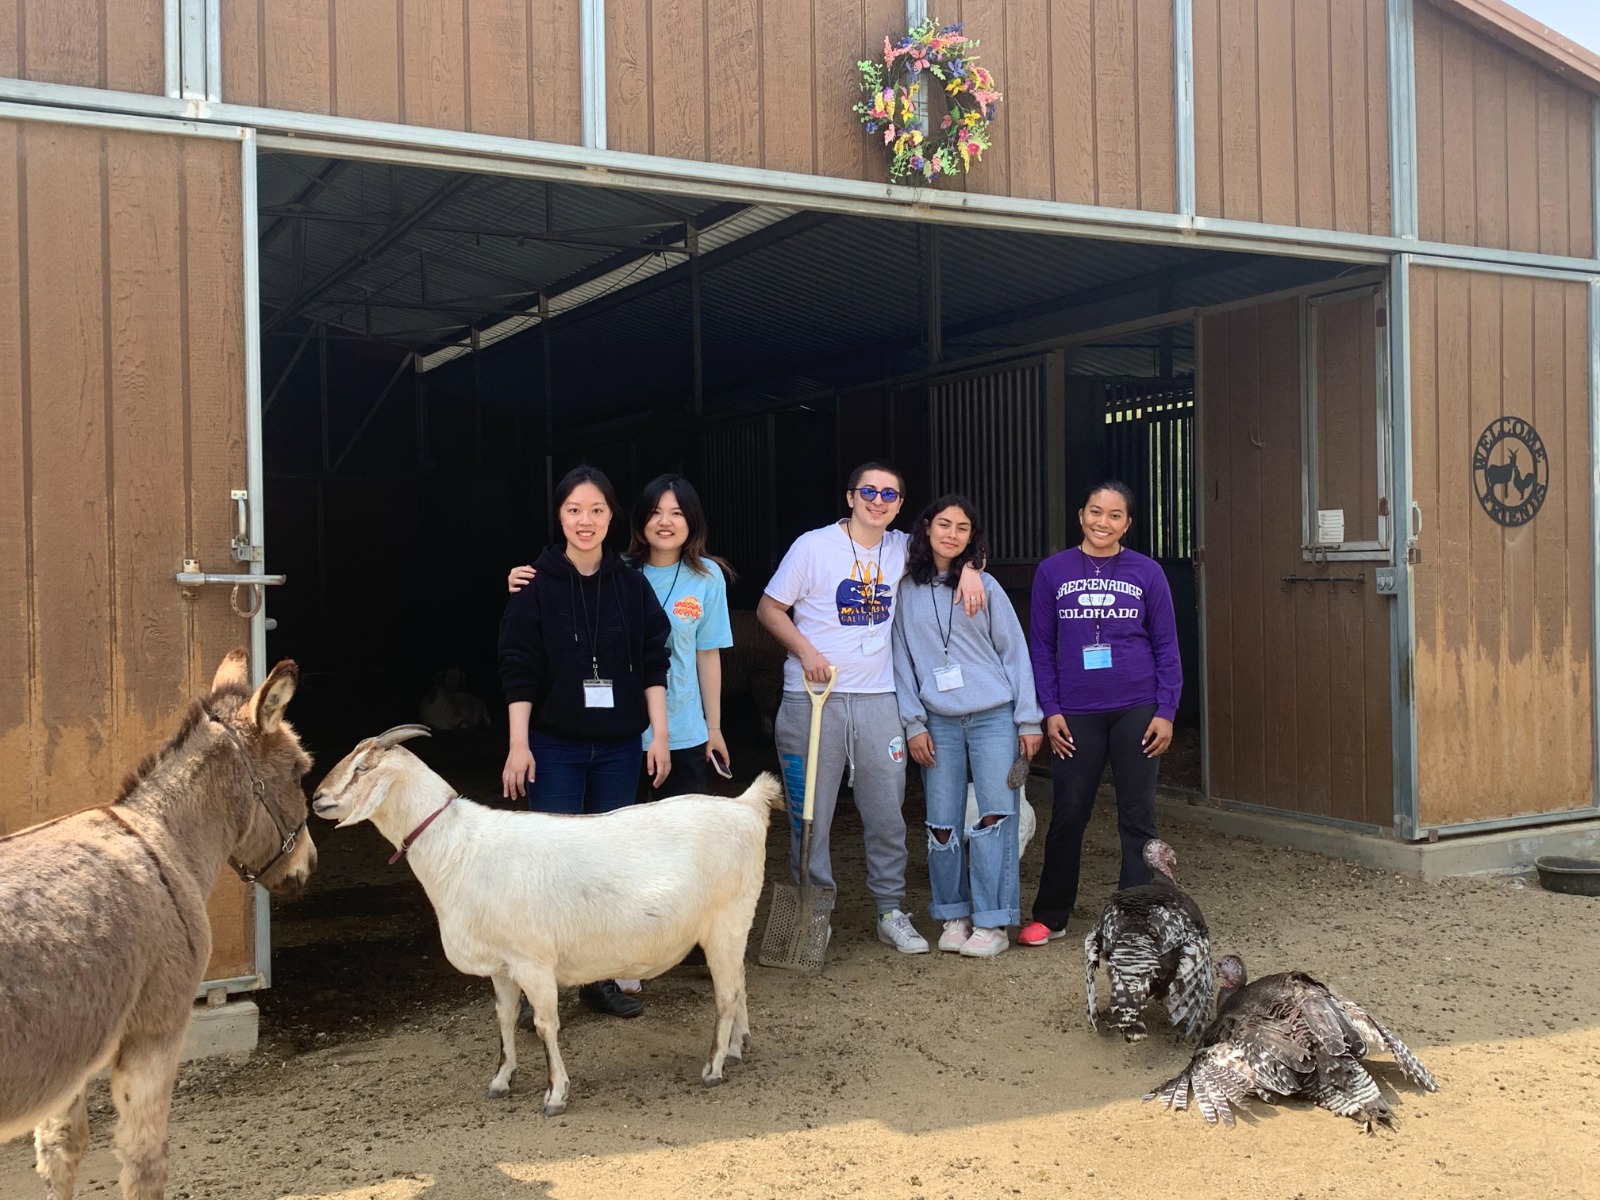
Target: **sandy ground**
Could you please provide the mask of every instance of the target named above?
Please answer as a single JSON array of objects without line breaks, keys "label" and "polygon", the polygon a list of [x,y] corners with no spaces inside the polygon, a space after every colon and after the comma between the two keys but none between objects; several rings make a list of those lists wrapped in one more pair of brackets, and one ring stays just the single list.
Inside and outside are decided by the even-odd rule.
[{"label": "sandy ground", "polygon": [[[564,994],[562,1041],[574,1087],[566,1116],[541,1117],[542,1057],[533,1034],[522,1034],[522,1068],[508,1101],[482,1098],[498,1054],[489,983],[459,976],[443,961],[430,908],[405,867],[384,867],[387,849],[368,828],[317,831],[324,864],[309,893],[275,911],[276,986],[263,996],[262,1047],[246,1061],[190,1064],[182,1072],[173,1109],[171,1198],[393,1200],[466,1198],[869,1197],[932,1200],[1019,1196],[1305,1198],[1600,1197],[1599,901],[1547,894],[1527,881],[1502,877],[1429,884],[1172,824],[1166,832],[1181,856],[1180,877],[1210,916],[1216,950],[1242,953],[1255,975],[1295,966],[1337,983],[1390,1024],[1441,1078],[1441,1092],[1427,1096],[1385,1071],[1401,1117],[1396,1131],[1366,1138],[1352,1123],[1301,1105],[1258,1105],[1230,1132],[1139,1100],[1187,1059],[1161,1023],[1140,1046],[1086,1029],[1080,937],[1090,914],[1082,908],[1066,940],[980,962],[949,955],[901,956],[874,940],[852,812],[835,831],[841,896],[829,966],[817,979],[750,966],[751,1053],[719,1089],[703,1089],[697,1076],[713,1020],[705,968],[681,967],[646,986],[647,1014],[629,1023],[593,1015]],[[1086,854],[1085,907],[1096,910],[1115,882],[1114,833],[1103,803]],[[104,1084],[94,1091],[95,1140],[79,1194],[116,1193]],[[28,1142],[0,1146],[0,1198],[38,1195]],[[913,836],[911,903],[928,902],[919,838]],[[1025,898],[1038,875],[1038,839],[1023,864]],[[1031,792],[1044,817],[1048,782],[1035,778]],[[484,776],[445,771],[469,790]]]}]

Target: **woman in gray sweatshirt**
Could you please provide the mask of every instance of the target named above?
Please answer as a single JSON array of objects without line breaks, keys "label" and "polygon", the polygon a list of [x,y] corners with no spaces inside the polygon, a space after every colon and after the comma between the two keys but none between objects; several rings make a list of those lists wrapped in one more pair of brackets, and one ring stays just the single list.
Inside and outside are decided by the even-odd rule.
[{"label": "woman in gray sweatshirt", "polygon": [[[1018,757],[1030,760],[1042,743],[1041,716],[1024,634],[1008,597],[993,576],[982,573],[988,604],[969,618],[950,584],[966,565],[986,562],[987,552],[976,507],[964,496],[948,495],[928,506],[913,527],[892,636],[896,692],[911,756],[922,767],[927,813],[931,915],[945,923],[938,949],[974,957],[992,957],[1008,948],[1007,926],[1020,924],[1017,790],[1006,779]],[[980,816],[963,839],[969,762]]]}]

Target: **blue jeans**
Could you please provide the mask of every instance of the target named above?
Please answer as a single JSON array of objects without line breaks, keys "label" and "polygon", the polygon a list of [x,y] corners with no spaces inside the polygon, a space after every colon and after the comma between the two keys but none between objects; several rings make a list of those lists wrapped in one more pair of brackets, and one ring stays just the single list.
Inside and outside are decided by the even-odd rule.
[{"label": "blue jeans", "polygon": [[535,779],[528,789],[528,807],[534,811],[565,814],[596,814],[610,811],[633,804],[639,775],[639,743],[637,738],[596,742],[575,740],[531,729],[528,743],[535,762]]},{"label": "blue jeans", "polygon": [[[1006,787],[1006,777],[1019,752],[1019,735],[1010,704],[959,717],[927,715],[927,728],[934,742],[935,766],[923,768],[928,837],[928,861],[932,898],[930,916],[944,921],[970,916],[975,927],[1001,927],[1020,924],[1018,793]],[[965,829],[968,768],[970,762],[980,823]],[[980,826],[984,816],[1000,814],[1002,819],[987,827]],[[936,830],[948,833],[943,843],[934,836]]]}]

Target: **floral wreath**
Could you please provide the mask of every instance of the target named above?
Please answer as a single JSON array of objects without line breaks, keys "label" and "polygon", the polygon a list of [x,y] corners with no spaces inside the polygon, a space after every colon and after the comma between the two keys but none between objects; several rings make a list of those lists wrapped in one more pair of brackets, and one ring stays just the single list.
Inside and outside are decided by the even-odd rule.
[{"label": "floral wreath", "polygon": [[[869,134],[882,131],[884,144],[892,149],[890,175],[897,180],[913,174],[931,182],[945,174],[968,171],[991,144],[988,129],[1001,95],[988,71],[974,61],[979,41],[964,36],[961,23],[945,26],[928,17],[895,44],[885,37],[883,62],[860,60],[861,89],[868,97],[853,106]],[[925,71],[941,84],[950,110],[940,119],[938,131],[929,131],[927,108],[918,109]]]}]

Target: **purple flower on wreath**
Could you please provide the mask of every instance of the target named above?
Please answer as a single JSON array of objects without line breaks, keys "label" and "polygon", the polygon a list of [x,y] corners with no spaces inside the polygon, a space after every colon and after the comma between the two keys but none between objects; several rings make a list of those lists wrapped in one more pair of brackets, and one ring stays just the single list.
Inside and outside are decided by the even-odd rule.
[{"label": "purple flower on wreath", "polygon": [[957,59],[949,63],[947,68],[953,76],[960,78],[964,78],[963,64],[961,59]]},{"label": "purple flower on wreath", "polygon": [[866,123],[866,130],[869,132],[876,132],[878,127],[877,123],[874,121],[870,121]]}]

